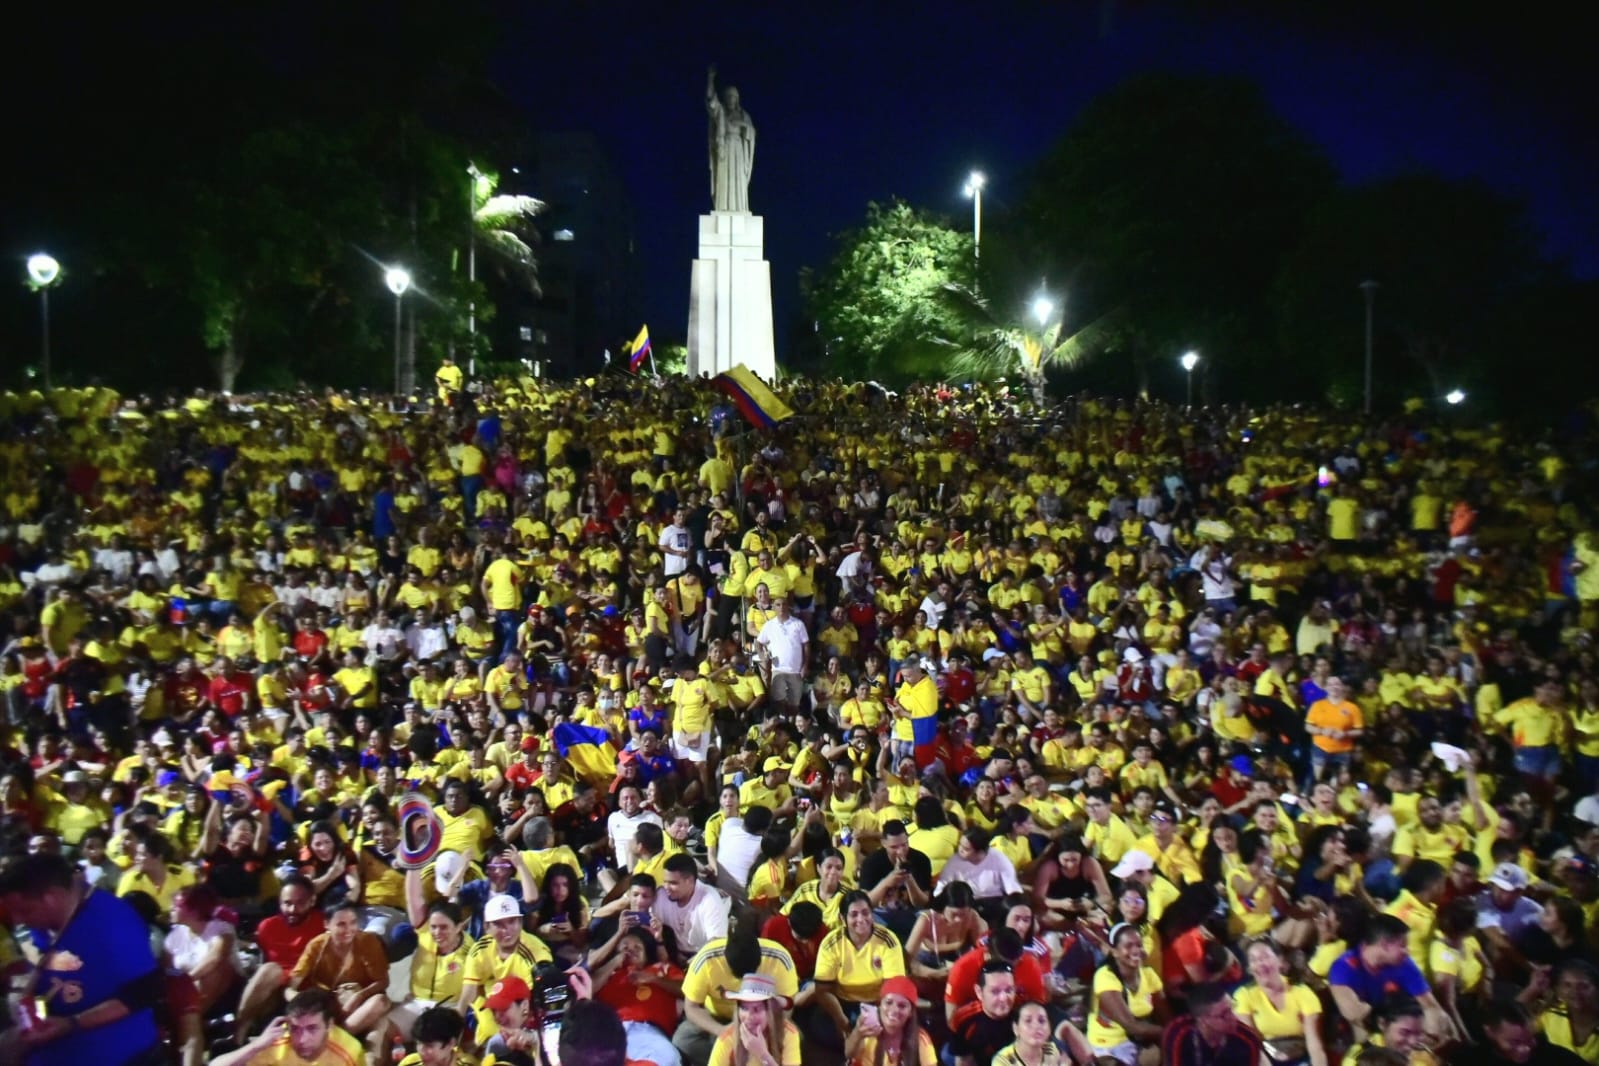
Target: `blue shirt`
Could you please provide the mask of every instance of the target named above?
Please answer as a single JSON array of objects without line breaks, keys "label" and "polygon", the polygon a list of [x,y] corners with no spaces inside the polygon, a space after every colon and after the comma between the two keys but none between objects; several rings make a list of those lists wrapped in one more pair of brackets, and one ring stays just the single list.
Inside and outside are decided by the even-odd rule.
[{"label": "blue shirt", "polygon": [[[91,890],[60,936],[41,956],[35,994],[45,1014],[57,1017],[77,1016],[107,1001],[120,998],[125,986],[142,978],[160,980],[147,926],[126,902],[105,891]],[[25,1059],[29,1066],[55,1066],[62,1063],[95,1063],[110,1066],[131,1061],[153,1049],[159,1039],[153,1010],[147,1007],[110,1024],[75,1032],[38,1047]]]},{"label": "blue shirt", "polygon": [[1330,986],[1349,987],[1361,1001],[1379,1005],[1392,993],[1398,991],[1416,997],[1428,994],[1431,989],[1423,973],[1411,959],[1405,958],[1395,965],[1377,970],[1368,969],[1360,960],[1358,948],[1347,952],[1335,961],[1329,971],[1328,982]]}]

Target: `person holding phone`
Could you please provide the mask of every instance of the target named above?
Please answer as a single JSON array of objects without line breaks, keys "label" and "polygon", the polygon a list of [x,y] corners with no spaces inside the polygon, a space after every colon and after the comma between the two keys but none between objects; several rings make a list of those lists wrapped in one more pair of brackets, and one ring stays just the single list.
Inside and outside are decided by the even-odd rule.
[{"label": "person holding phone", "polygon": [[863,1006],[856,1024],[846,1040],[845,1057],[850,1066],[881,1066],[885,1063],[897,1063],[906,1066],[937,1066],[937,1050],[930,1035],[920,1024],[916,1010],[918,991],[912,979],[901,976],[887,979],[883,983],[877,1004]]}]

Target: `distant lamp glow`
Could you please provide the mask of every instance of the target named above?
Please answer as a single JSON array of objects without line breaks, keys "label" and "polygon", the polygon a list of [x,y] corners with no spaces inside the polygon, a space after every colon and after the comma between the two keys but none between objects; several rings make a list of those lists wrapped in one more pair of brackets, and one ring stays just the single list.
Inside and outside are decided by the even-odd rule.
[{"label": "distant lamp glow", "polygon": [[59,262],[48,253],[38,252],[29,256],[25,264],[32,287],[39,293],[41,304],[41,367],[44,387],[48,390],[52,385],[50,335],[49,289],[60,279],[61,269]]},{"label": "distant lamp glow", "polygon": [[1457,387],[1446,394],[1445,399],[1448,404],[1452,405],[1458,405],[1466,399],[1467,393]]},{"label": "distant lamp glow", "polygon": [[979,171],[973,171],[969,176],[964,188],[964,192],[967,198],[972,198],[979,194],[986,182],[985,176]]},{"label": "distant lamp glow", "polygon": [[1044,295],[1039,295],[1032,301],[1032,312],[1040,326],[1046,325],[1053,314],[1055,309],[1055,304],[1050,298]]},{"label": "distant lamp glow", "polygon": [[1180,364],[1185,371],[1186,379],[1186,390],[1187,404],[1192,407],[1193,399],[1193,372],[1200,360],[1200,355],[1195,351],[1191,350],[1180,356]]},{"label": "distant lamp glow", "polygon": [[407,269],[395,266],[386,269],[384,277],[385,282],[390,291],[397,297],[403,296],[412,285],[412,277]]},{"label": "distant lamp glow", "polygon": [[557,242],[570,242],[575,240],[575,233],[569,228],[563,228],[555,231],[552,235],[552,239]]},{"label": "distant lamp glow", "polygon": [[47,253],[39,252],[28,257],[26,265],[30,279],[37,288],[46,288],[54,284],[60,274],[60,264],[55,258]]}]

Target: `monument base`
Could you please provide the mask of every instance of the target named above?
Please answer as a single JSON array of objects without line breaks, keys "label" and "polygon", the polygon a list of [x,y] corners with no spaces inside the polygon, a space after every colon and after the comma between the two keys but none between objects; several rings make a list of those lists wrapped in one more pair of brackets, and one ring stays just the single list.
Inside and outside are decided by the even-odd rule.
[{"label": "monument base", "polygon": [[741,363],[770,383],[776,376],[769,263],[763,257],[763,217],[741,212],[718,211],[700,216],[699,257],[693,261],[688,331],[688,375],[715,375]]}]

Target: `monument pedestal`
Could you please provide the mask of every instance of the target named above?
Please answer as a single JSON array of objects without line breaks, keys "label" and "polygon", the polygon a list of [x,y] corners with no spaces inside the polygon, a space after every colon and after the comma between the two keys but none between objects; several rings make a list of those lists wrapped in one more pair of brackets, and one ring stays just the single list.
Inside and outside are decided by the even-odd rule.
[{"label": "monument pedestal", "polygon": [[717,374],[742,363],[768,383],[775,379],[775,358],[769,264],[763,257],[763,217],[741,212],[716,211],[699,217],[699,257],[693,261],[688,331],[688,372],[691,377]]}]

